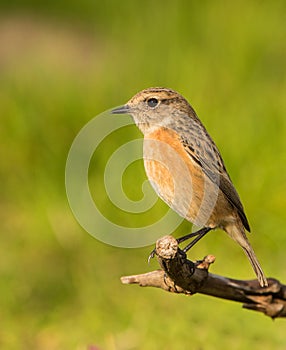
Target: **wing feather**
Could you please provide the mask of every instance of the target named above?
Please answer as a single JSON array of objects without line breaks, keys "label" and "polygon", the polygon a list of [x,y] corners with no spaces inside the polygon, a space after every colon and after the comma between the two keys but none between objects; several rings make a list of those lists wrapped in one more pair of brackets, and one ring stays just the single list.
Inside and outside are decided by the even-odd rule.
[{"label": "wing feather", "polygon": [[204,134],[204,142],[200,142],[200,140],[192,138],[196,142],[195,146],[194,143],[189,141],[187,137],[182,137],[181,141],[185,149],[188,154],[192,159],[194,161],[201,166],[204,172],[215,185],[217,185],[224,194],[228,200],[237,211],[240,218],[246,230],[250,232],[250,227],[247,219],[241,202],[238,194],[234,187],[228,174],[220,154],[216,146],[209,135],[205,129],[203,129]]}]

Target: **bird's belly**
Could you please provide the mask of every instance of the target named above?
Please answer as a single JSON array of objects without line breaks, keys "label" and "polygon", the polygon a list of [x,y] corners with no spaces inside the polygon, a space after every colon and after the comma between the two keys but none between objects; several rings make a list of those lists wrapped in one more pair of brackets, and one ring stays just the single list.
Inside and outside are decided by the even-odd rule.
[{"label": "bird's belly", "polygon": [[149,139],[144,141],[144,163],[147,176],[158,195],[174,210],[180,215],[198,226],[206,226],[215,227],[220,225],[214,220],[215,216],[217,200],[221,197],[221,193],[218,187],[210,181],[210,180],[204,173],[200,166],[191,160],[183,148],[180,143],[175,144],[175,139],[172,137],[172,143]]}]

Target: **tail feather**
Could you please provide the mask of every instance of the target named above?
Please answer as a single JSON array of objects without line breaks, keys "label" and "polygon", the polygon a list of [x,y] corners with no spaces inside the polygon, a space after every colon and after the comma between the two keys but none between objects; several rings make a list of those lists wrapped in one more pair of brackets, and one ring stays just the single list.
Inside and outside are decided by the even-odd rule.
[{"label": "tail feather", "polygon": [[251,264],[259,282],[262,288],[263,287],[267,287],[268,285],[268,283],[263,271],[253,250],[250,245],[247,247],[243,247],[243,249],[249,260]]},{"label": "tail feather", "polygon": [[240,225],[233,225],[226,227],[225,230],[243,249],[251,264],[259,282],[262,288],[268,286],[267,278],[266,278],[264,273],[256,256],[247,238],[243,227],[240,227]]}]

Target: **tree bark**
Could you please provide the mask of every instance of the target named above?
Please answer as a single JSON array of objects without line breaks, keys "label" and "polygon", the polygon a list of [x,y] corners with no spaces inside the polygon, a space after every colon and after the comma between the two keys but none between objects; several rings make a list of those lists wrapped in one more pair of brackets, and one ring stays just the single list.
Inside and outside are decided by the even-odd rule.
[{"label": "tree bark", "polygon": [[282,317],[286,317],[286,286],[281,284],[279,281],[273,278],[268,278],[268,287],[261,288],[257,280],[237,280],[209,273],[208,271],[210,264],[214,263],[215,259],[213,255],[206,256],[203,260],[194,262],[188,260],[186,255],[178,246],[177,240],[172,236],[165,236],[156,242],[156,247],[155,252],[159,263],[162,269],[142,274],[121,277],[122,284],[137,284],[143,287],[156,287],[172,293],[181,293],[189,295],[199,293],[230,300],[242,303],[244,308],[261,312],[272,318]]}]

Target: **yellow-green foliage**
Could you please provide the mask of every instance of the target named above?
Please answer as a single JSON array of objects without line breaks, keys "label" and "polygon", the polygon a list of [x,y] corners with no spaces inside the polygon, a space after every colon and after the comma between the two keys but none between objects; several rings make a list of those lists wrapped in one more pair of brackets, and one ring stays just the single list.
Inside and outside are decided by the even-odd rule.
[{"label": "yellow-green foliage", "polygon": [[[0,112],[1,191],[0,204],[1,241],[0,248],[0,349],[106,349],[111,350],[152,349],[286,349],[285,321],[278,319],[275,323],[260,314],[240,309],[241,305],[198,295],[191,297],[170,295],[161,291],[121,285],[119,279],[123,275],[143,272],[157,268],[156,261],[147,266],[147,257],[152,247],[136,249],[122,249],[108,246],[94,239],[78,225],[69,207],[65,192],[65,163],[72,141],[82,127],[97,114],[124,103],[139,90],[152,86],[170,87],[182,93],[190,102],[220,148],[233,181],[239,192],[252,228],[250,240],[267,275],[285,281],[286,163],[286,50],[285,1],[90,1],[56,1],[36,2],[31,0],[2,4],[0,27]],[[91,162],[90,175],[91,188],[106,216],[121,224],[135,226],[154,221],[168,209],[160,201],[146,215],[127,214],[115,208],[105,196],[102,179],[105,162],[113,151],[126,141],[140,137],[138,130],[132,125],[108,138],[98,149]],[[218,258],[211,271],[236,278],[254,278],[251,268],[242,251],[223,232],[217,231],[204,238],[190,253],[191,259],[201,258],[209,252]],[[131,165],[123,180],[123,186],[130,197],[136,201],[142,197],[141,184],[145,178],[142,162]],[[192,226],[183,222],[175,235],[186,233]]]}]

